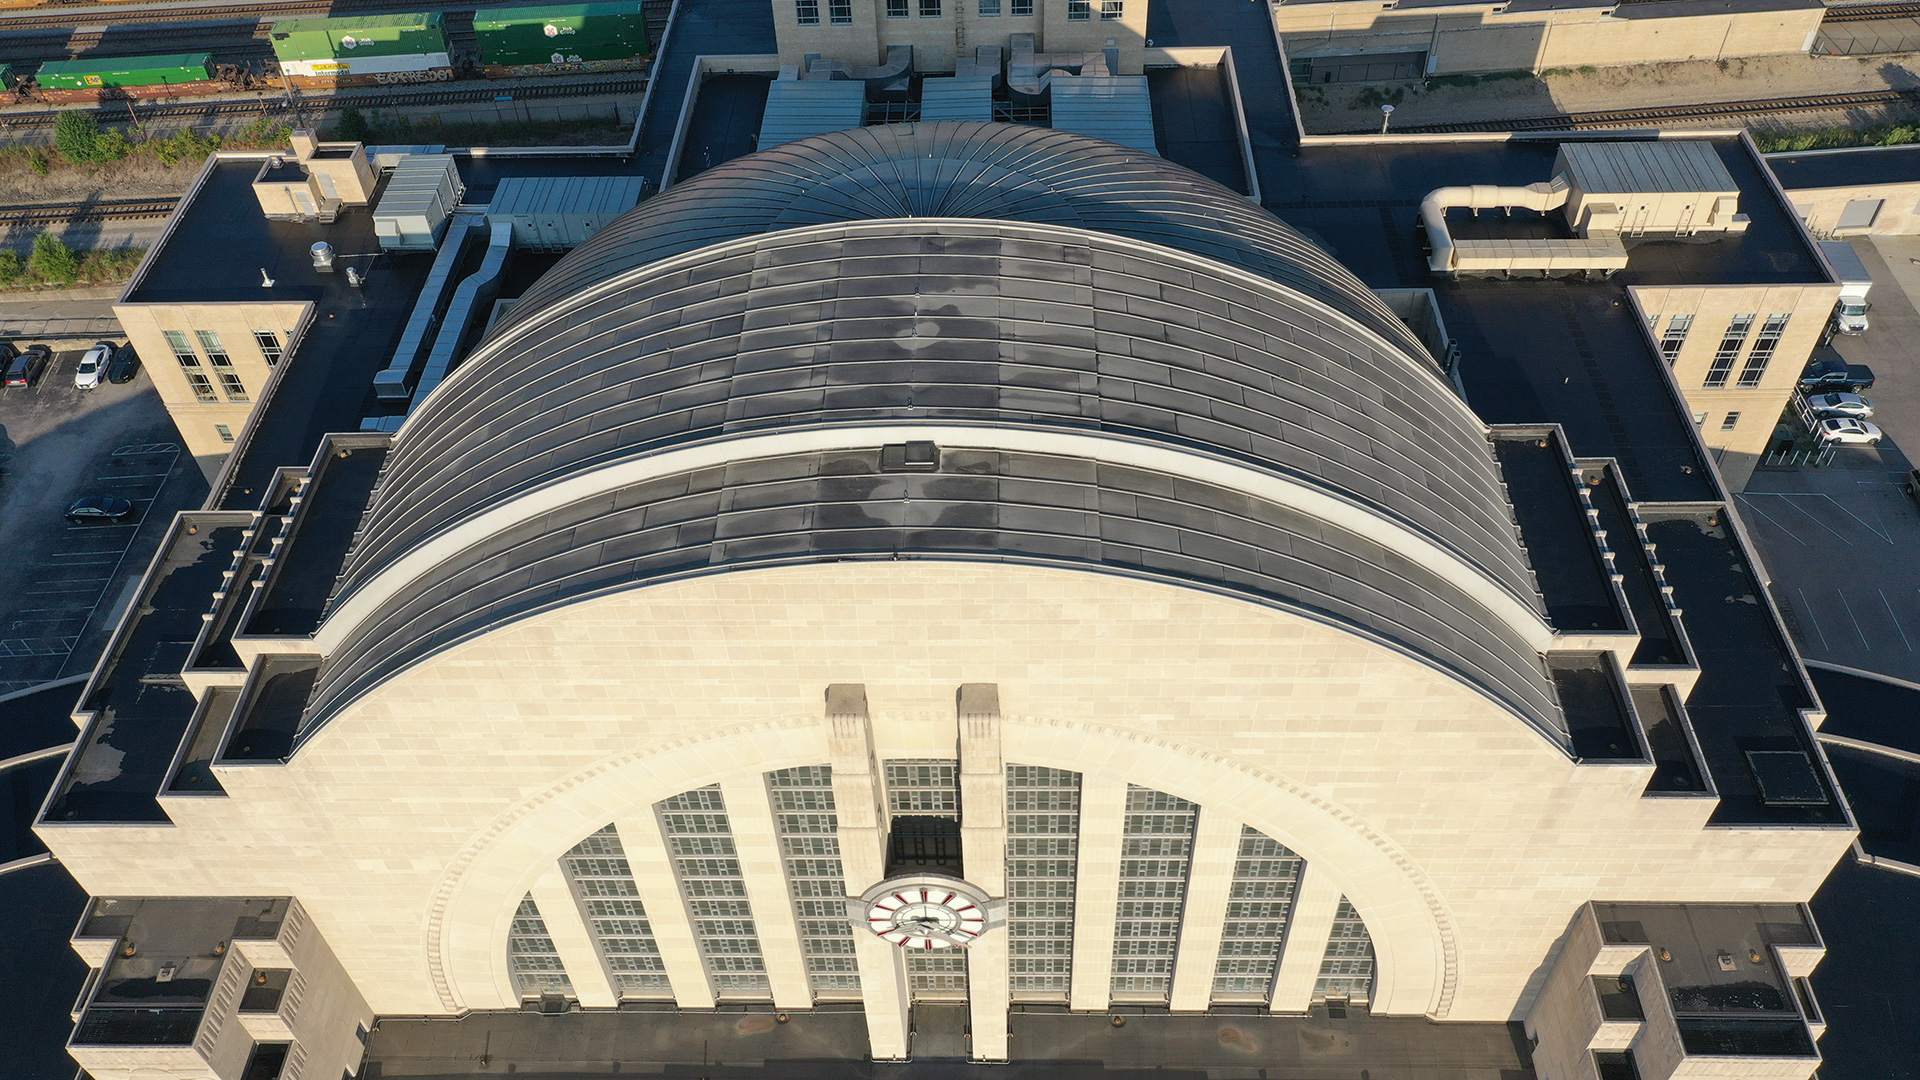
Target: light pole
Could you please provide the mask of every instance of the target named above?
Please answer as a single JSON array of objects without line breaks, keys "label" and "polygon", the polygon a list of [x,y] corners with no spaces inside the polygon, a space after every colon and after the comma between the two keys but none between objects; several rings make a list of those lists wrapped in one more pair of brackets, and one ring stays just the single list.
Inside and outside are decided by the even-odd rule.
[{"label": "light pole", "polygon": [[1381,130],[1381,134],[1385,135],[1388,131],[1392,115],[1394,111],[1394,106],[1390,104],[1384,104],[1380,107],[1383,114],[1383,122]]}]

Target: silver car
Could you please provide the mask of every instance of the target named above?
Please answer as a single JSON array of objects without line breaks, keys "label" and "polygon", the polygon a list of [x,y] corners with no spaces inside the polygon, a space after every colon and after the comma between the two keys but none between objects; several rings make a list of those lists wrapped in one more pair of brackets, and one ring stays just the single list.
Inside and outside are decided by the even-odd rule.
[{"label": "silver car", "polygon": [[1814,432],[1824,443],[1846,445],[1875,445],[1881,441],[1882,431],[1878,426],[1866,421],[1851,418],[1838,417],[1818,421]]},{"label": "silver car", "polygon": [[105,371],[113,352],[112,346],[98,345],[86,351],[79,363],[74,378],[74,385],[80,390],[89,390],[98,387],[104,377]]},{"label": "silver car", "polygon": [[1838,417],[1846,417],[1865,420],[1874,414],[1873,402],[1857,394],[1836,392],[1808,396],[1808,405],[1816,417],[1822,419]]}]

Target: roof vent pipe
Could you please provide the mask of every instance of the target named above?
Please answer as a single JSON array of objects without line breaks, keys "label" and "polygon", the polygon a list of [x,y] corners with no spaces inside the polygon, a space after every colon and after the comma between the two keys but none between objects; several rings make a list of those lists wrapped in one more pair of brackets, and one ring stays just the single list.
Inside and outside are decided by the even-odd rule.
[{"label": "roof vent pipe", "polygon": [[317,272],[326,273],[333,272],[335,257],[334,250],[329,242],[315,242],[310,249],[310,253],[314,268]]}]

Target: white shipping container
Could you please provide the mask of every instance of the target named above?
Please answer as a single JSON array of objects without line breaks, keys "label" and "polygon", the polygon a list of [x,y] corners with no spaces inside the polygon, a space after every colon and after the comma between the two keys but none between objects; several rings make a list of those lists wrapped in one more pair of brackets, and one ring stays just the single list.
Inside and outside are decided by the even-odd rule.
[{"label": "white shipping container", "polygon": [[451,67],[448,53],[439,52],[418,54],[349,57],[309,60],[280,60],[280,67],[284,75],[318,77],[336,77],[348,75],[370,75],[406,72],[418,72]]}]

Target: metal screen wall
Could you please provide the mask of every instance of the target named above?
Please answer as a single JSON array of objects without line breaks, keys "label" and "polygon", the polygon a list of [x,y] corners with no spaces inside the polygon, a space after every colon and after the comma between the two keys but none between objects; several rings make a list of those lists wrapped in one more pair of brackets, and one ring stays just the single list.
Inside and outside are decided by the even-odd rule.
[{"label": "metal screen wall", "polygon": [[620,997],[628,999],[671,999],[673,994],[629,864],[615,827],[610,824],[572,848],[560,862],[580,903],[596,947]]},{"label": "metal screen wall", "polygon": [[1007,838],[1006,869],[1011,991],[1013,1001],[1058,1003],[1066,1001],[1070,990],[1077,867],[1081,774],[1039,766],[1007,765]]},{"label": "metal screen wall", "polygon": [[843,867],[840,857],[831,766],[822,765],[782,770],[766,774],[774,819],[811,990],[816,1000],[859,1000],[861,995],[852,929],[848,921]]},{"label": "metal screen wall", "polygon": [[1151,789],[1128,785],[1110,992],[1115,1002],[1162,1003],[1168,1000],[1183,911],[1198,809],[1194,803]]},{"label": "metal screen wall", "polygon": [[682,794],[655,804],[669,853],[692,920],[695,936],[716,998],[765,999],[771,995],[765,964],[721,790],[715,785]]}]

